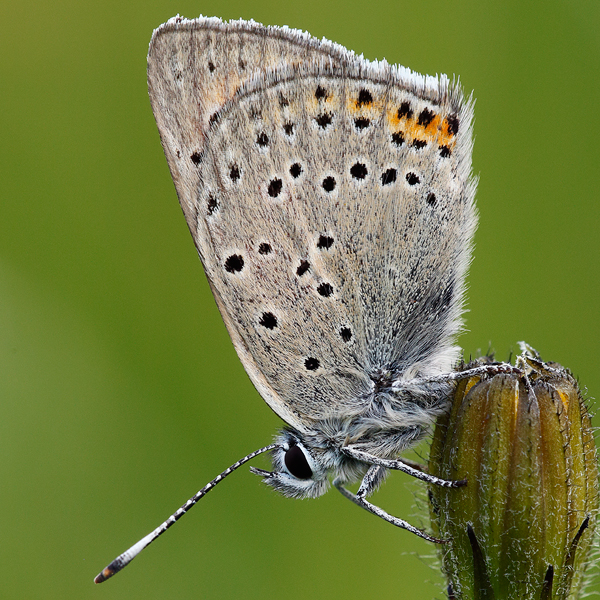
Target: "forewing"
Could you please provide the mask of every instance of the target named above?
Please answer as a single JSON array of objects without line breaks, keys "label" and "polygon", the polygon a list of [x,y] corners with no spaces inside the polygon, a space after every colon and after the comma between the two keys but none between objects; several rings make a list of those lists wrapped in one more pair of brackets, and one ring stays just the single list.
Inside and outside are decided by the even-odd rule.
[{"label": "forewing", "polygon": [[351,55],[340,46],[326,41],[321,42],[300,31],[277,27],[267,27],[251,21],[234,21],[226,24],[220,19],[203,17],[193,20],[175,17],[158,28],[153,34],[148,55],[148,84],[151,103],[163,146],[184,214],[192,235],[196,238],[196,214],[199,179],[198,166],[205,149],[206,137],[211,118],[234,95],[241,85],[261,72],[283,64],[296,64],[316,56],[328,56],[332,62]]}]

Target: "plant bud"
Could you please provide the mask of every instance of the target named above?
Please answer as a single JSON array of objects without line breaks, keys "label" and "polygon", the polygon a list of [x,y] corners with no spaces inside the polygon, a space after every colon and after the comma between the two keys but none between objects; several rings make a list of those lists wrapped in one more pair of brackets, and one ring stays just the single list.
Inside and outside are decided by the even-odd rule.
[{"label": "plant bud", "polygon": [[[429,492],[432,527],[435,536],[449,541],[440,548],[443,568],[448,580],[449,597],[464,600],[526,600],[575,599],[579,597],[595,533],[598,508],[598,468],[590,418],[576,382],[569,372],[556,363],[543,363],[529,347],[516,363],[524,374],[498,374],[461,380],[457,386],[450,412],[438,420],[430,453],[429,472],[439,477],[454,480],[467,479],[467,485],[461,488],[431,487]],[[493,363],[488,359],[480,359],[464,368]]]}]

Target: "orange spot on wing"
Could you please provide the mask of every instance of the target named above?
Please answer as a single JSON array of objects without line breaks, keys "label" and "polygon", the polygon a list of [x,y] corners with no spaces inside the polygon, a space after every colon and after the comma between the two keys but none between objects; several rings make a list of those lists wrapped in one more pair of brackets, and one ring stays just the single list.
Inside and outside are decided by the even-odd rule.
[{"label": "orange spot on wing", "polygon": [[352,114],[359,113],[363,116],[374,118],[383,111],[384,107],[383,103],[379,101],[363,102],[362,104],[357,98],[348,98],[347,103],[347,109]]},{"label": "orange spot on wing", "polygon": [[398,118],[398,107],[390,105],[387,110],[387,119],[390,126],[394,131],[398,130],[399,126],[406,123],[407,119],[405,117],[401,118]]},{"label": "orange spot on wing", "polygon": [[440,126],[441,116],[437,114],[427,126],[422,128],[425,134],[429,136],[433,139],[437,133]]},{"label": "orange spot on wing", "polygon": [[440,133],[439,138],[439,145],[446,145],[450,146],[455,144],[455,135],[450,129],[450,125],[448,119],[449,118],[445,118],[442,124]]},{"label": "orange spot on wing", "polygon": [[417,118],[412,118],[407,120],[406,134],[412,139],[424,140],[428,142],[433,142],[436,138],[438,134],[439,125],[441,118],[437,114],[427,126],[420,125]]},{"label": "orange spot on wing", "polygon": [[427,126],[419,125],[418,116],[414,114],[410,117],[404,116],[398,118],[398,106],[390,104],[387,108],[386,115],[389,126],[392,132],[402,132],[404,136],[406,144],[409,145],[415,140],[423,140],[429,143],[435,143],[439,146],[448,146],[451,150],[455,145],[456,141],[455,136],[451,131],[447,118],[442,119],[442,115],[436,114]]}]

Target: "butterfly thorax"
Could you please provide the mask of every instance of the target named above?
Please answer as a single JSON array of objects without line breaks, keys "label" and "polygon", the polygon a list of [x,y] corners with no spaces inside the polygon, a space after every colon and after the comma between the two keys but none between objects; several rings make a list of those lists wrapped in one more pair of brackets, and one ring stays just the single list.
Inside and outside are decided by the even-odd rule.
[{"label": "butterfly thorax", "polygon": [[[344,484],[361,480],[371,464],[366,461],[361,461],[349,455],[347,451],[349,447],[383,459],[395,459],[405,450],[413,446],[427,434],[430,426],[435,417],[446,410],[453,384],[442,380],[414,379],[402,382],[390,382],[377,388],[363,414],[351,417],[336,415],[306,425],[300,430],[288,427],[277,437],[278,447],[272,453],[274,472],[255,471],[265,477],[265,482],[285,495],[293,497],[317,497],[326,492],[332,479]],[[310,477],[298,479],[290,470],[286,457],[293,446],[301,447],[302,457],[309,466]]]}]

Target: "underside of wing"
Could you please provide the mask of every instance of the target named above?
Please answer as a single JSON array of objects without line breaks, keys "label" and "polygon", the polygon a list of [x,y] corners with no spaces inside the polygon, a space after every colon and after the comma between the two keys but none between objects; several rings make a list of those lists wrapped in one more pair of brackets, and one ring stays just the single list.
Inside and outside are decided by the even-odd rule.
[{"label": "underside of wing", "polygon": [[[436,373],[450,368],[457,355],[453,339],[459,329],[465,277],[476,220],[470,158],[472,107],[445,78],[423,77],[385,63],[370,63],[330,43],[285,29],[203,20],[179,24],[172,21],[155,33],[149,55],[149,81],[153,107],[182,207],[228,330],[246,370],[264,399],[285,421],[300,429],[308,421],[360,414],[374,400],[377,390],[400,378]],[[253,74],[243,79],[244,68]]]},{"label": "underside of wing", "polygon": [[157,29],[152,36],[148,56],[148,82],[150,99],[167,159],[185,217],[193,236],[195,236],[198,165],[204,152],[206,136],[213,116],[246,82],[268,70],[284,64],[296,64],[317,57],[325,57],[334,62],[352,57],[352,53],[338,45],[325,40],[321,41],[301,31],[277,27],[267,27],[251,21],[233,21],[228,23],[216,18],[200,18],[192,20],[174,17]]}]

